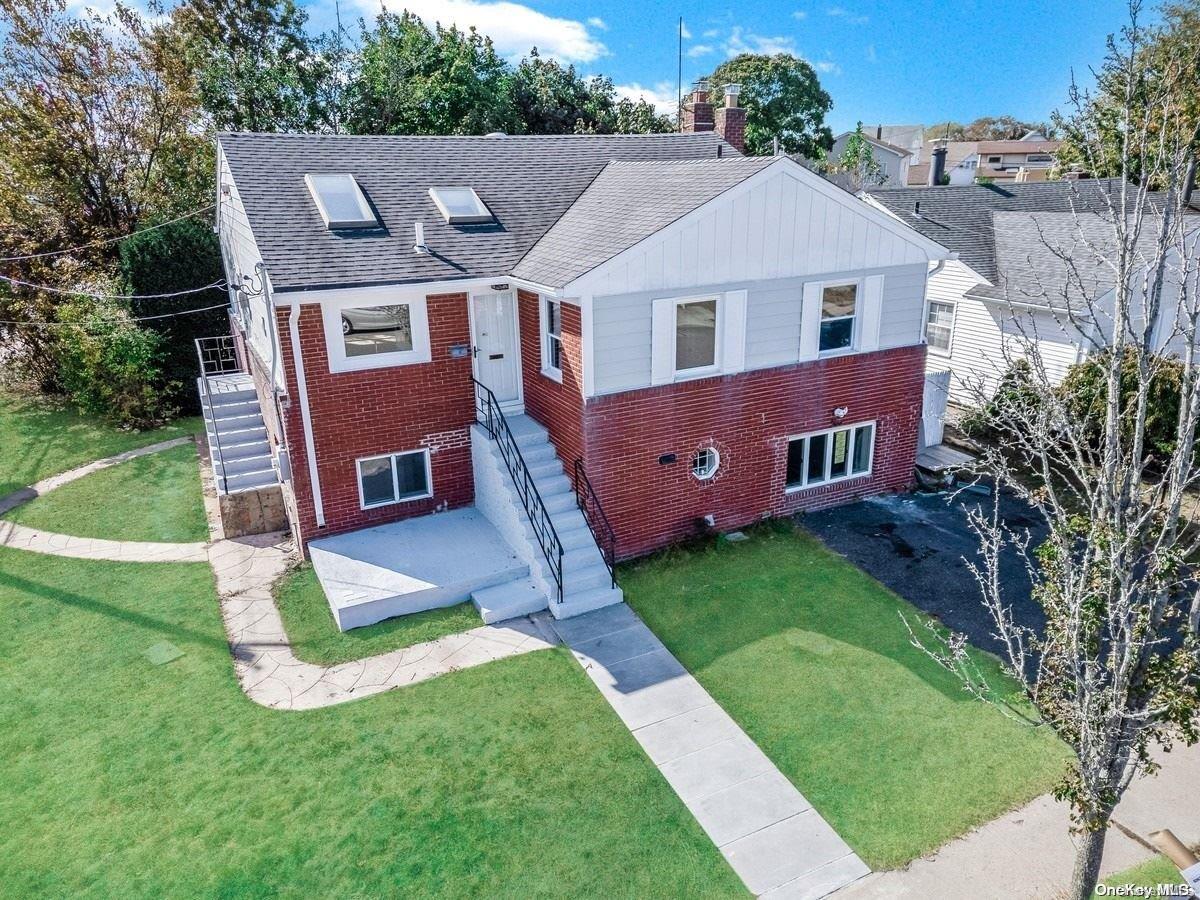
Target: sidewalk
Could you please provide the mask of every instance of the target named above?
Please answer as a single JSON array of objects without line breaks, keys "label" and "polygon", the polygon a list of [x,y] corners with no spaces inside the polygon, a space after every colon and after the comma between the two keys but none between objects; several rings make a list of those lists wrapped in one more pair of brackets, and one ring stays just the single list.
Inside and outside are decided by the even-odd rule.
[{"label": "sidewalk", "polygon": [[[1074,860],[1074,845],[1068,830],[1068,808],[1046,795],[949,843],[931,856],[914,861],[906,869],[877,873],[836,893],[836,899],[970,897],[976,900],[1055,897],[1067,888]],[[1156,756],[1163,766],[1155,777],[1135,780],[1114,814],[1115,821],[1144,839],[1150,831],[1168,827],[1189,846],[1200,842],[1200,743],[1189,748],[1178,746],[1169,754]],[[1106,877],[1150,858],[1153,852],[1115,827],[1108,831],[1102,873]]]}]

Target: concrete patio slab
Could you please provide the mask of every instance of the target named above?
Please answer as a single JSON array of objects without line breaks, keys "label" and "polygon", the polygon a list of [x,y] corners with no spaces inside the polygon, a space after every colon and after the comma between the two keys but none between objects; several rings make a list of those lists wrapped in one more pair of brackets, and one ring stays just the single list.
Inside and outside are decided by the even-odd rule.
[{"label": "concrete patio slab", "polygon": [[749,889],[757,894],[780,890],[780,896],[820,898],[864,876],[870,871],[811,805],[628,606],[622,604],[581,616],[551,623],[590,678]]},{"label": "concrete patio slab", "polygon": [[330,604],[335,619],[342,630],[374,623],[387,618],[467,601],[473,591],[523,578],[530,571],[490,522],[474,508],[465,508],[369,528],[310,542],[309,549],[314,569]]}]

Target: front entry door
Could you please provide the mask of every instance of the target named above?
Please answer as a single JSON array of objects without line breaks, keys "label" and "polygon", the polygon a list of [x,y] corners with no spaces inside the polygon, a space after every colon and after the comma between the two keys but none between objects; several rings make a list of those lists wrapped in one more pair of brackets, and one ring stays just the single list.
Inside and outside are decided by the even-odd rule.
[{"label": "front entry door", "polygon": [[516,405],[520,398],[520,359],[517,335],[515,297],[512,292],[479,294],[471,296],[475,378],[492,390],[500,403]]}]

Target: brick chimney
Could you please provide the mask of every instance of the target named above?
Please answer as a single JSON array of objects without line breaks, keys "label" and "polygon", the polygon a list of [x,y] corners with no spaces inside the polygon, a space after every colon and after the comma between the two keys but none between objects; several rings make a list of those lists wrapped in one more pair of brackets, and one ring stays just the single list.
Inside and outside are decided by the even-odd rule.
[{"label": "brick chimney", "polygon": [[682,112],[681,129],[684,133],[705,132],[710,132],[714,130],[714,108],[709,99],[709,83],[707,79],[698,79],[689,98],[685,100]]},{"label": "brick chimney", "polygon": [[745,140],[746,110],[737,104],[741,89],[740,84],[726,84],[724,94],[724,105],[715,112],[715,130],[731,145],[740,153],[745,153]]}]

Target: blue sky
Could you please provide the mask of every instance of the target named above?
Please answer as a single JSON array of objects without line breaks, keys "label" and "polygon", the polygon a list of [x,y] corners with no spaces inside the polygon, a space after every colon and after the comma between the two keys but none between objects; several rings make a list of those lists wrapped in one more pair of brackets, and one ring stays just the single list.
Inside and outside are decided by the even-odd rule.
[{"label": "blue sky", "polygon": [[[1081,80],[1103,56],[1105,38],[1125,21],[1125,0],[1090,0],[1086,2],[1007,0],[1001,4],[962,0],[951,3],[848,0],[820,3],[774,0],[736,5],[710,0],[684,5],[647,0],[632,3],[604,0],[385,0],[392,10],[406,6],[425,19],[474,26],[492,36],[503,55],[518,59],[531,45],[588,73],[606,73],[626,93],[670,105],[675,95],[678,16],[685,17],[684,85],[736,52],[792,52],[812,62],[835,104],[828,120],[836,133],[853,127],[856,120],[902,124],[1006,114],[1041,121],[1064,102],[1073,68]],[[341,0],[342,22],[378,12],[380,0]],[[328,28],[333,22],[333,0],[315,0],[307,4],[314,28]]]}]

